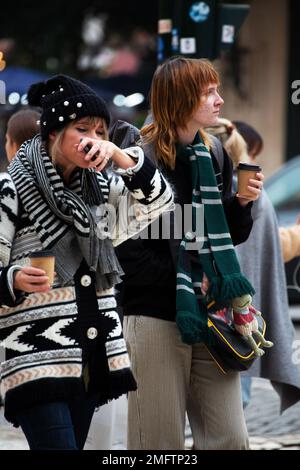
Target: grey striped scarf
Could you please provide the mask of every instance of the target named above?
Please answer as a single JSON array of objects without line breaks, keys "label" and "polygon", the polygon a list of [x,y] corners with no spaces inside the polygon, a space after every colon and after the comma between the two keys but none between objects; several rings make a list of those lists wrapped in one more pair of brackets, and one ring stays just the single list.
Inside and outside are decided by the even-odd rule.
[{"label": "grey striped scarf", "polygon": [[[56,271],[62,285],[69,284],[84,258],[90,269],[96,273],[96,288],[100,291],[111,287],[119,282],[122,271],[109,238],[99,239],[96,234],[97,212],[96,203],[100,205],[107,198],[108,188],[107,181],[102,175],[98,175],[92,170],[79,170],[75,173],[70,186],[66,187],[57,169],[53,164],[44,147],[39,134],[31,140],[24,142],[8,169],[13,180],[23,207],[34,227],[43,247],[52,250],[56,259]],[[101,223],[105,222],[105,211],[101,211]]]}]

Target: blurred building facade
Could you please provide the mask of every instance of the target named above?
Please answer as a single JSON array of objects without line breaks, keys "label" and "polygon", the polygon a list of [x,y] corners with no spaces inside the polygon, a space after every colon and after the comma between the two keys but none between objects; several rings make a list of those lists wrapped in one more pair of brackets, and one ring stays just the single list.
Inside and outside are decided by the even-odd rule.
[{"label": "blurred building facade", "polygon": [[[300,31],[297,24],[300,13],[300,2],[296,0],[249,0],[241,1],[219,0],[225,3],[250,3],[250,12],[241,28],[237,42],[232,50],[223,54],[215,63],[222,76],[222,94],[225,100],[223,115],[231,119],[244,120],[258,129],[263,136],[265,144],[261,160],[266,175],[271,174],[287,159],[300,154],[300,141],[298,137],[300,125],[300,57],[297,49],[300,42]],[[147,110],[147,99],[152,75],[156,65],[156,17],[158,20],[158,0],[141,8],[137,1],[125,2],[118,0],[112,0],[108,3],[100,0],[97,3],[98,10],[82,24],[89,25],[83,31],[82,53],[78,55],[76,76],[85,80],[107,100],[115,117],[127,119],[139,126],[142,124]],[[46,61],[49,66],[49,75],[63,71],[62,64],[53,57]],[[132,105],[131,95],[138,93],[145,98],[137,105]],[[73,13],[77,15],[81,4],[82,18],[86,12],[83,0],[76,0],[77,10]],[[0,130],[0,148],[3,143],[4,129]],[[35,69],[36,64],[33,58],[27,67]],[[7,68],[18,64],[8,60]],[[120,107],[120,102],[128,104]],[[129,2],[132,8],[128,13]],[[3,129],[4,121],[0,114]],[[126,20],[130,12],[130,20]],[[60,21],[64,22],[63,16]]]},{"label": "blurred building facade", "polygon": [[221,59],[216,61],[222,76],[222,92],[225,102],[223,109],[223,116],[232,119],[246,121],[258,129],[263,136],[265,144],[260,160],[266,175],[273,173],[284,161],[300,153],[300,141],[299,137],[300,119],[300,106],[292,102],[292,97],[295,92],[292,88],[294,81],[300,78],[300,57],[297,48],[300,33],[297,23],[300,13],[299,2],[295,0],[250,0],[251,10],[240,31],[237,45],[230,54],[224,54]]}]

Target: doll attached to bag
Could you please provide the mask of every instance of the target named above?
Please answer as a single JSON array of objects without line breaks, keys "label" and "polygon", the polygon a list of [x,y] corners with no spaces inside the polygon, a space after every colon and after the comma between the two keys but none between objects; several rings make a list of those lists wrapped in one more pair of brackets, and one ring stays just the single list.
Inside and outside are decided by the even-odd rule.
[{"label": "doll attached to bag", "polygon": [[256,356],[261,356],[265,353],[263,349],[259,347],[255,339],[256,337],[260,343],[262,347],[269,348],[273,346],[273,342],[266,340],[260,330],[258,324],[257,317],[261,317],[261,312],[255,309],[251,304],[253,298],[248,294],[232,299],[232,305],[233,323],[236,331],[246,338],[249,342]]},{"label": "doll attached to bag", "polygon": [[[213,300],[207,305],[208,317],[208,326],[210,335],[205,343],[208,350],[220,369],[225,373],[231,370],[243,371],[249,368],[257,357],[261,357],[265,352],[263,348],[269,348],[273,346],[272,342],[265,339],[266,325],[260,311],[256,310],[251,304],[252,298],[248,293],[242,296],[235,298],[226,305],[219,305]],[[208,282],[206,278],[203,284],[205,287]]]}]

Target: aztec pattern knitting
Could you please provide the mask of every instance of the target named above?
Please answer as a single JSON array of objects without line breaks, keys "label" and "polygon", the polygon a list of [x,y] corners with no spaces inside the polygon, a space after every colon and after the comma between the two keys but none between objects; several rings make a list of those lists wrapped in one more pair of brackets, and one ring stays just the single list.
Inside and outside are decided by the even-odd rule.
[{"label": "aztec pattern knitting", "polygon": [[15,227],[17,222],[17,216],[18,204],[16,192],[14,185],[9,175],[5,173],[0,173],[0,223],[1,227],[0,238],[0,266],[6,266],[9,261],[11,246],[15,231]]},{"label": "aztec pattern knitting", "polygon": [[[0,336],[1,344],[6,350],[6,359],[1,368],[2,376],[1,391],[3,395],[14,386],[23,384],[29,381],[45,377],[55,377],[54,370],[58,371],[59,364],[56,364],[56,369],[50,367],[52,363],[62,362],[63,366],[59,371],[59,376],[68,376],[73,371],[77,377],[81,375],[81,351],[79,345],[78,330],[76,326],[78,310],[76,303],[74,287],[70,287],[54,289],[46,293],[35,293],[26,298],[23,303],[13,308],[5,307],[1,308],[0,327]],[[103,316],[106,323],[110,345],[106,345],[109,352],[109,367],[116,370],[122,367],[129,367],[129,361],[124,340],[120,339],[122,332],[116,308],[116,302],[112,290],[101,294],[98,298],[98,313]],[[40,369],[36,366],[41,363],[42,358],[46,367]],[[35,352],[43,350],[43,354]],[[24,375],[24,366],[27,370]],[[57,348],[63,349],[59,352]]]}]

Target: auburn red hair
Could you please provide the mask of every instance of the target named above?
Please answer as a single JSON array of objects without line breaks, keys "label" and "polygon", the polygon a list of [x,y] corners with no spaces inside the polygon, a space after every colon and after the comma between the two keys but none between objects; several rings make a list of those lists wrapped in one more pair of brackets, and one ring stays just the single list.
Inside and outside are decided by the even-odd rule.
[{"label": "auburn red hair", "polygon": [[202,94],[210,84],[215,84],[219,85],[219,75],[209,60],[201,59],[192,59],[180,57],[176,57],[169,60],[158,67],[153,77],[151,89],[151,110],[153,122],[143,127],[141,133],[146,143],[153,143],[155,147],[157,159],[163,161],[168,167],[175,168],[176,153],[175,144],[177,140],[177,127],[185,129],[188,122],[199,105]]}]

